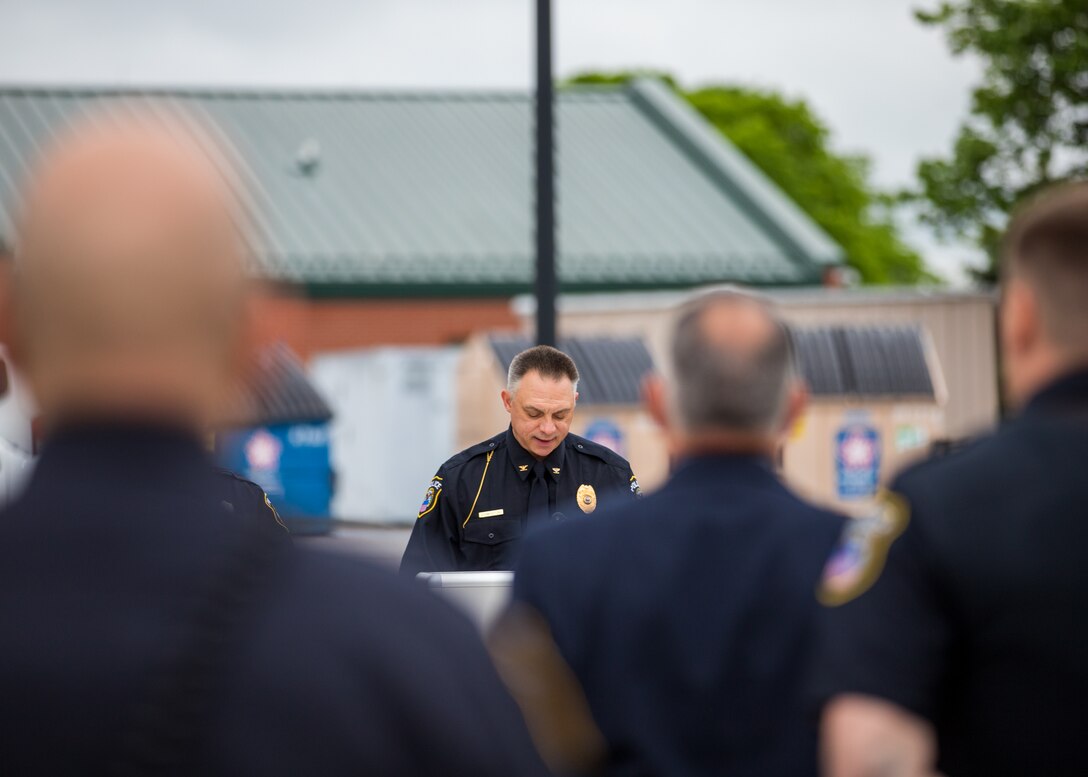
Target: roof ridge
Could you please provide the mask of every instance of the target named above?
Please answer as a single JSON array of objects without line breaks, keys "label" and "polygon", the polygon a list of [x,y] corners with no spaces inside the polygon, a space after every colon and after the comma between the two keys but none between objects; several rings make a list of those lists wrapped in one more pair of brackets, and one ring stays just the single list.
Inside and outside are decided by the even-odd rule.
[{"label": "roof ridge", "polygon": [[631,83],[631,101],[698,167],[715,186],[738,205],[775,242],[793,262],[809,272],[812,282],[820,283],[823,266],[843,261],[842,248],[768,176],[690,105],[659,80],[652,78],[640,78]]},{"label": "roof ridge", "polygon": [[[282,99],[405,101],[530,101],[534,95],[531,89],[477,87],[378,87],[319,85],[312,86],[200,84],[60,84],[8,83],[0,82],[0,96],[67,97],[195,97],[217,99],[277,98]],[[626,90],[623,86],[575,85],[556,89],[557,99],[607,95],[622,96]]]}]

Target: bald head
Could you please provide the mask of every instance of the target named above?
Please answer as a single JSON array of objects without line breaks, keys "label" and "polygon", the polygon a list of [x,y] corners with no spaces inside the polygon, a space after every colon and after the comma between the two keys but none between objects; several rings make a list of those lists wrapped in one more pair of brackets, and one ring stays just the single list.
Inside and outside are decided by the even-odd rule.
[{"label": "bald head", "polygon": [[791,352],[786,332],[766,301],[739,291],[720,291],[698,297],[681,311],[675,326],[672,345],[672,403],[675,422],[689,433],[738,432],[748,434],[776,434],[785,412],[792,375]]},{"label": "bald head", "polygon": [[47,417],[94,415],[154,415],[194,424],[209,422],[238,362],[245,278],[239,212],[231,189],[201,136],[179,117],[170,123],[137,118],[123,122],[101,117],[61,138],[42,159],[26,190],[17,255],[13,345]]}]

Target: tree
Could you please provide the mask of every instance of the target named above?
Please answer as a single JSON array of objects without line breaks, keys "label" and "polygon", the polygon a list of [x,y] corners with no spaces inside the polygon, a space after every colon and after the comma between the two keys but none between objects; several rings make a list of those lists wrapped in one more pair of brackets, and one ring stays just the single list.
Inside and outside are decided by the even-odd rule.
[{"label": "tree", "polygon": [[1088,175],[1088,4],[1083,0],[958,0],[943,3],[933,12],[915,12],[921,23],[943,29],[954,54],[975,54],[984,64],[983,82],[973,90],[970,114],[960,129],[949,158],[923,159],[918,168],[919,189],[909,195],[923,204],[922,218],[944,235],[968,238],[988,253],[989,265],[974,272],[980,280],[995,281],[998,242],[1010,212],[1022,201],[1047,184]]},{"label": "tree", "polygon": [[649,71],[581,74],[567,82],[578,84],[622,84],[635,77],[648,76],[658,77],[683,97],[773,181],[844,248],[848,264],[858,270],[864,282],[907,284],[933,279],[925,270],[921,258],[902,241],[890,216],[890,199],[875,191],[868,182],[869,162],[864,156],[839,155],[830,149],[830,132],[805,102],[788,100],[774,92],[729,85],[713,86],[685,92],[670,75]]}]

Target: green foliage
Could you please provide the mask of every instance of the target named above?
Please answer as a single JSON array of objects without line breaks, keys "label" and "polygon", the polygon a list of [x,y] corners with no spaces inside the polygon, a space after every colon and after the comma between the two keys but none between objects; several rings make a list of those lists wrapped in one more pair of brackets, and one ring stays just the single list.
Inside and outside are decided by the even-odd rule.
[{"label": "green foliage", "polygon": [[868,181],[869,163],[865,157],[835,154],[830,148],[830,132],[804,101],[791,101],[774,92],[729,85],[713,86],[684,92],[673,78],[656,72],[578,75],[567,83],[581,84],[621,84],[635,77],[650,75],[661,78],[696,109],[789,196],[844,249],[848,264],[856,269],[867,284],[910,284],[931,279],[918,255],[903,243],[890,216],[887,198],[874,191]]},{"label": "green foliage", "polygon": [[623,85],[636,78],[653,78],[661,81],[674,90],[679,91],[680,87],[672,75],[663,71],[646,69],[611,73],[584,73],[577,75],[565,82],[566,84],[589,85],[601,85],[612,86]]},{"label": "green foliage", "polygon": [[1088,2],[1084,0],[958,0],[942,3],[935,11],[915,13],[921,23],[944,29],[953,53],[976,55],[984,65],[983,82],[973,90],[971,114],[961,128],[949,158],[924,160],[918,167],[919,189],[912,196],[924,203],[923,218],[944,234],[968,238],[988,252],[990,265],[976,272],[980,279],[995,280],[998,240],[1011,210],[1037,190],[1054,182],[1088,175]]}]

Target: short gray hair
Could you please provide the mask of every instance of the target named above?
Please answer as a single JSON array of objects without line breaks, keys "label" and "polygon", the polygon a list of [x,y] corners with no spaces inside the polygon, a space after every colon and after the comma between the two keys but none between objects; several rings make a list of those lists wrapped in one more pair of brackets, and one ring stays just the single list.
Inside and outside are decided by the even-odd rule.
[{"label": "short gray hair", "polygon": [[[672,410],[678,423],[689,432],[719,430],[751,432],[770,432],[780,423],[786,410],[788,391],[795,375],[792,344],[788,331],[767,299],[738,289],[724,289],[700,295],[681,308],[674,325],[670,357],[672,397]],[[772,334],[764,342],[745,348],[711,340],[703,323],[706,311],[718,306],[756,305],[766,317]]]}]

